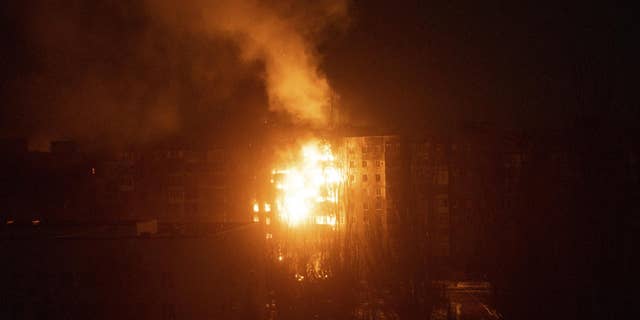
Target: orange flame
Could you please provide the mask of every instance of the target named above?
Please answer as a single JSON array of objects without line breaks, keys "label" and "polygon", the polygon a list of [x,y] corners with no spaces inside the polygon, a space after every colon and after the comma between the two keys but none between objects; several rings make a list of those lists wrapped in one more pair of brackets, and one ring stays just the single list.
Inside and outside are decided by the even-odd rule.
[{"label": "orange flame", "polygon": [[316,222],[313,217],[327,215],[322,212],[322,203],[336,203],[338,199],[338,186],[344,179],[344,175],[339,169],[329,144],[315,141],[306,144],[302,147],[300,160],[289,165],[286,169],[274,170],[274,174],[282,176],[276,185],[279,193],[276,205],[282,220],[291,226],[309,222]]}]

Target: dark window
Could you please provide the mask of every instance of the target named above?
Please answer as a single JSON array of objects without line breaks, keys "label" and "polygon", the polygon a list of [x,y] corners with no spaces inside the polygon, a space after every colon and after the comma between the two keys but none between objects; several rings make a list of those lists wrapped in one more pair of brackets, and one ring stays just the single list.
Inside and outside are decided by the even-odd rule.
[{"label": "dark window", "polygon": [[363,182],[367,182],[368,180],[368,178],[366,174],[363,174],[362,176],[362,180]]},{"label": "dark window", "polygon": [[380,174],[376,174],[375,177],[376,182],[380,182],[381,181],[381,177]]},{"label": "dark window", "polygon": [[162,314],[161,318],[164,319],[176,319],[175,307],[173,304],[169,303],[163,303],[162,306]]},{"label": "dark window", "polygon": [[362,166],[363,168],[367,167],[367,161],[365,160],[362,161]]}]

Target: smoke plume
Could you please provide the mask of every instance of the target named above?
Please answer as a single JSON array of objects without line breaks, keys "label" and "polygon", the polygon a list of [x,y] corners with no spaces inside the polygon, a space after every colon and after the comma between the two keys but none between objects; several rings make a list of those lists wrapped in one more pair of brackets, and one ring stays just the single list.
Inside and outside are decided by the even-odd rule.
[{"label": "smoke plume", "polygon": [[0,55],[0,66],[4,69],[0,79],[0,136],[28,137],[38,149],[46,149],[49,140],[65,138],[102,141],[108,144],[145,143],[175,135],[201,138],[215,129],[219,132],[248,132],[257,128],[266,109],[288,115],[299,123],[320,126],[326,123],[331,89],[319,66],[321,58],[316,49],[331,28],[344,26],[347,7],[345,0],[324,0],[311,2],[239,0],[206,1],[150,0],[143,2],[117,2],[106,0],[57,2],[45,0],[34,0],[27,3],[11,2],[0,4],[3,20],[0,35],[9,46]]},{"label": "smoke plume", "polygon": [[265,72],[264,76],[269,102],[270,110],[278,112],[284,111],[292,115],[296,120],[315,125],[322,125],[327,123],[327,110],[331,97],[331,90],[326,78],[319,68],[319,58],[315,48],[315,40],[326,25],[343,21],[346,16],[347,6],[345,0],[330,0],[311,2],[239,0],[207,1],[154,1],[147,2],[152,15],[160,17],[168,24],[178,27],[187,27],[198,32],[206,32],[215,37],[226,37],[238,43],[241,49],[243,62],[258,61],[264,63]]}]

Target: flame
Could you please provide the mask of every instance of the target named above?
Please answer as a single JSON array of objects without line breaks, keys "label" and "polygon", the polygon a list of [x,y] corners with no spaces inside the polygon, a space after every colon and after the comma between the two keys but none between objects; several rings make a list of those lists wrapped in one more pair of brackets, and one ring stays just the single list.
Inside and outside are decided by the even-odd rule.
[{"label": "flame", "polygon": [[323,203],[338,203],[338,186],[344,179],[344,175],[338,167],[336,160],[328,143],[322,143],[315,141],[306,144],[302,147],[301,156],[296,162],[281,170],[273,170],[274,175],[280,175],[281,177],[276,184],[276,189],[280,192],[275,206],[279,210],[280,218],[292,227],[307,222],[314,222],[312,216],[322,215]]}]

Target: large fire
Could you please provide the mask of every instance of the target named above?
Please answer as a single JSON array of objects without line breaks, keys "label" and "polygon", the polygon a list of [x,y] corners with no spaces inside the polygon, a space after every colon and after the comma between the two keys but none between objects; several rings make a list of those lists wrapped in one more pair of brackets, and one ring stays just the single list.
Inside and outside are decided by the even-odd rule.
[{"label": "large fire", "polygon": [[345,176],[338,166],[338,162],[332,152],[331,147],[328,143],[313,141],[304,145],[297,159],[283,169],[273,170],[274,179],[272,181],[277,189],[276,202],[276,208],[282,221],[291,226],[309,223],[335,225],[336,219],[335,205],[338,201],[339,187]]}]

